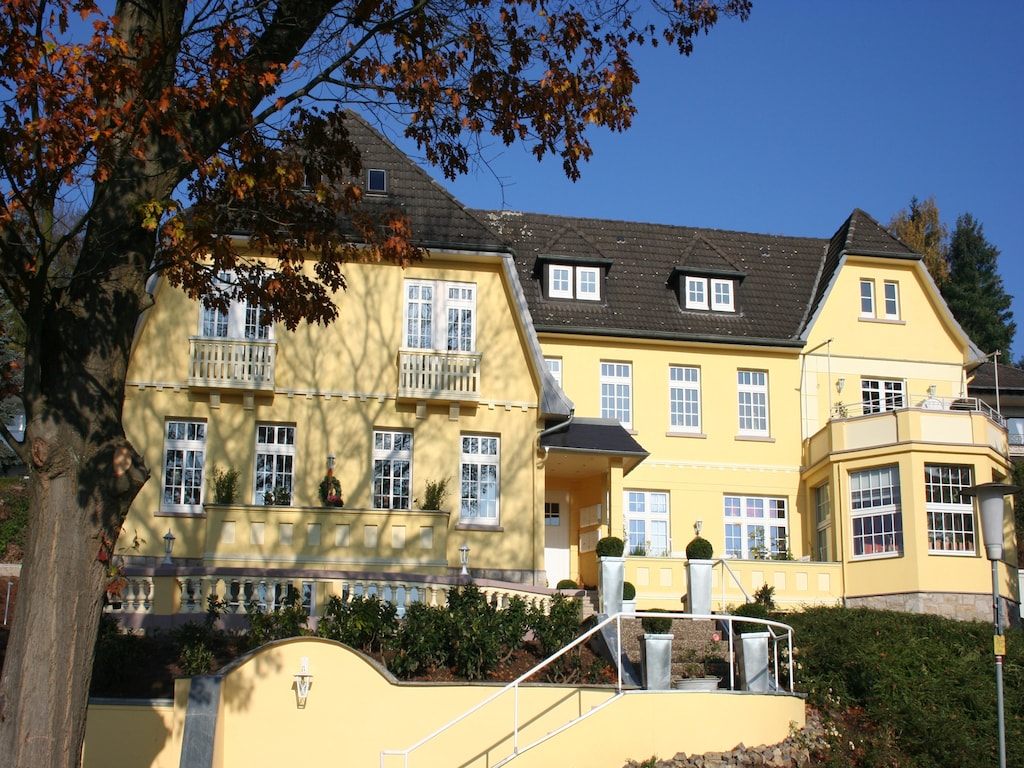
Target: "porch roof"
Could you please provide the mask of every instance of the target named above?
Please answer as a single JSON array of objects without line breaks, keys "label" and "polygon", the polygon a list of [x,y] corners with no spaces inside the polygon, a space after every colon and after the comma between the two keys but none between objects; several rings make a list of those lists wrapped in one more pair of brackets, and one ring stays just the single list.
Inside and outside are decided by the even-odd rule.
[{"label": "porch roof", "polygon": [[[565,427],[542,436],[539,444],[549,455],[546,467],[551,474],[558,476],[585,476],[607,471],[612,460],[621,459],[624,474],[628,474],[649,455],[617,420],[590,418],[574,418]],[[558,425],[554,422],[550,422],[548,428]]]}]

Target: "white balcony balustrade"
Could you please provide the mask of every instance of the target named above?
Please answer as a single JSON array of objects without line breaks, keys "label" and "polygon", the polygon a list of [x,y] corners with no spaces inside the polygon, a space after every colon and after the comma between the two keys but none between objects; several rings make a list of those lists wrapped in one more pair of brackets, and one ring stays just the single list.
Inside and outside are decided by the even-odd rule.
[{"label": "white balcony balustrade", "polygon": [[272,390],[274,386],[274,374],[276,354],[276,341],[195,337],[190,337],[190,365],[188,382],[190,386],[223,389]]},{"label": "white balcony balustrade", "polygon": [[399,372],[398,397],[409,399],[461,401],[476,401],[480,399],[480,380],[481,354],[460,352],[445,352],[414,349],[401,349],[399,353]]}]

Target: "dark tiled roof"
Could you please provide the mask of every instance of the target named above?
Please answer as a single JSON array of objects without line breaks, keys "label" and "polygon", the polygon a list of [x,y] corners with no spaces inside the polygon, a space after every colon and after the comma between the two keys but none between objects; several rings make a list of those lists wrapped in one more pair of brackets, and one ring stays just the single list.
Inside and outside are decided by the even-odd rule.
[{"label": "dark tiled roof", "polygon": [[[802,322],[820,270],[826,240],[734,232],[676,226],[565,217],[531,213],[495,212],[486,215],[489,222],[516,251],[517,266],[536,327],[540,331],[732,342],[773,343],[798,343]],[[534,270],[538,257],[610,259],[602,302],[554,300],[543,297],[540,275]],[[678,268],[692,269],[701,273],[743,275],[742,282],[736,293],[736,313],[681,310],[671,278]]]},{"label": "dark tiled roof", "polygon": [[555,449],[588,451],[616,455],[647,456],[648,454],[622,426],[617,420],[578,417],[565,427],[542,436],[540,443],[542,447]]},{"label": "dark tiled roof", "polygon": [[387,195],[366,195],[357,210],[374,214],[389,210],[401,211],[410,218],[414,241],[427,247],[445,248],[462,248],[487,251],[499,249],[501,245],[499,239],[474,212],[470,211],[434,180],[419,166],[355,112],[349,111],[346,115],[346,126],[352,139],[359,148],[364,175],[367,169],[384,169],[387,173]]},{"label": "dark tiled roof", "polygon": [[[993,394],[995,390],[995,365],[991,362],[985,362],[974,370],[968,384],[968,389],[971,394]],[[1000,364],[998,368],[999,384],[1000,393],[1024,394],[1024,370],[1018,368]]]}]

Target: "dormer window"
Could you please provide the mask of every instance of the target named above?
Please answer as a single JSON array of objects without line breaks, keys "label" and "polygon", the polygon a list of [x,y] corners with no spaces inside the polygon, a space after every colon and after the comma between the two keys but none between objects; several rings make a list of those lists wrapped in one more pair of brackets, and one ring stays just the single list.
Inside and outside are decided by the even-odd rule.
[{"label": "dormer window", "polygon": [[745,276],[740,272],[717,270],[706,270],[703,274],[690,272],[686,267],[676,267],[669,281],[668,285],[677,291],[680,306],[684,309],[707,312],[736,312],[736,288]]},{"label": "dormer window", "polygon": [[555,299],[572,299],[586,301],[601,301],[602,268],[598,266],[558,263],[546,263],[544,273],[547,297]]},{"label": "dormer window", "polygon": [[387,175],[385,170],[381,169],[369,169],[367,177],[367,192],[371,194],[387,194]]}]

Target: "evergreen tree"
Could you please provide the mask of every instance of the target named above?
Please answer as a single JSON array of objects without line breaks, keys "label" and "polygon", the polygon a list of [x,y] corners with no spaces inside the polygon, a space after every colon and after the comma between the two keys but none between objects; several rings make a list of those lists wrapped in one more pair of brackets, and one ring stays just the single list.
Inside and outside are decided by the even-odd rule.
[{"label": "evergreen tree", "polygon": [[973,341],[986,353],[1001,349],[1008,356],[1013,341],[1016,325],[1012,318],[1011,297],[1005,292],[997,263],[999,251],[984,238],[981,224],[974,219],[970,213],[965,213],[958,218],[951,240],[948,255],[949,279],[942,287],[942,293],[953,315]]}]

